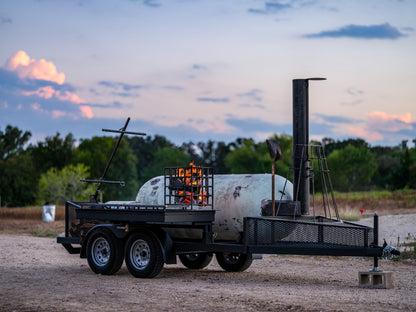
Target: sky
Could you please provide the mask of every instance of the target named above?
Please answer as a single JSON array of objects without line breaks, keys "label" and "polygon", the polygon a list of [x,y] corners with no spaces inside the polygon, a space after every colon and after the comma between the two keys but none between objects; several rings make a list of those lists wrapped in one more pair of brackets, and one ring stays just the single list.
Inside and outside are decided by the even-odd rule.
[{"label": "sky", "polygon": [[23,0],[1,0],[0,7],[0,132],[10,125],[32,133],[31,143],[35,143],[59,132],[63,137],[72,132],[76,139],[89,138],[96,135],[110,135],[100,129],[120,129],[130,116],[129,130],[143,132],[150,136],[161,135],[178,145],[184,142],[231,141],[241,137],[262,141],[274,134],[292,134],[292,79],[324,77],[326,81],[311,81],[309,91],[310,138],[317,140],[327,137],[335,139],[361,138],[373,145],[393,146],[416,137],[416,0],[290,0],[268,1],[246,0]]}]

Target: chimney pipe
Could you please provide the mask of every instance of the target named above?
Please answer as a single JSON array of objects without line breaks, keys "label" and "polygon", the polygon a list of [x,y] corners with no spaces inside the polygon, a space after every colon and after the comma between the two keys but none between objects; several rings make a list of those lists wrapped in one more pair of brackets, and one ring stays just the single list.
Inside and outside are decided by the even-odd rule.
[{"label": "chimney pipe", "polygon": [[305,79],[295,79],[292,81],[293,103],[293,160],[294,164],[293,177],[294,194],[295,200],[300,201],[302,215],[309,214],[309,195],[310,191],[309,178],[309,150],[308,146],[309,142],[309,97],[308,92],[309,84],[309,80],[326,80],[326,78],[309,78]]}]

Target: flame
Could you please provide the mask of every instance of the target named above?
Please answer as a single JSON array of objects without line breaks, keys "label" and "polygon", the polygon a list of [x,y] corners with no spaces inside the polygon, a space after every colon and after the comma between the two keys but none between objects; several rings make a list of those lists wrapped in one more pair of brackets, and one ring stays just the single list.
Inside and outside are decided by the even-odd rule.
[{"label": "flame", "polygon": [[187,204],[196,204],[204,207],[207,203],[207,193],[204,189],[202,185],[203,167],[195,165],[193,161],[189,165],[189,167],[181,168],[178,169],[178,175],[184,185],[184,191],[178,191],[177,194],[180,199],[179,202]]}]

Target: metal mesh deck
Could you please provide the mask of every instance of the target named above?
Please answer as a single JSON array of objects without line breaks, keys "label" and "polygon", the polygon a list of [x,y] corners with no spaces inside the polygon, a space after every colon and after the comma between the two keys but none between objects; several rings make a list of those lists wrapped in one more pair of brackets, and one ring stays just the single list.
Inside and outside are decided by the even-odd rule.
[{"label": "metal mesh deck", "polygon": [[317,217],[302,217],[295,220],[269,217],[251,217],[245,218],[244,230],[245,234],[246,244],[251,245],[272,245],[284,243],[294,243],[302,247],[303,244],[308,246],[316,244],[322,247],[344,246],[363,247],[368,247],[373,241],[373,229],[359,224],[340,222],[324,217],[319,216]]}]

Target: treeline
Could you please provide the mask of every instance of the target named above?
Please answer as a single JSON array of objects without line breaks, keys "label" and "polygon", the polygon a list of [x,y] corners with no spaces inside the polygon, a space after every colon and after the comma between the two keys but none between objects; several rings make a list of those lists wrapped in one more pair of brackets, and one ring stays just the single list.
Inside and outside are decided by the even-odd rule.
[{"label": "treeline", "polygon": [[[8,125],[0,134],[0,202],[3,207],[25,206],[47,202],[62,204],[66,199],[79,200],[88,200],[88,195],[93,193],[96,185],[81,183],[80,178],[100,179],[118,137],[94,137],[77,142],[71,133],[63,137],[59,133],[36,144],[27,144],[31,136],[30,132]],[[213,167],[216,174],[241,173],[270,173],[272,164],[266,142],[257,142],[249,138],[239,138],[230,143],[212,141],[195,143],[190,142],[177,146],[161,135],[142,137],[125,137],[122,141],[105,179],[113,181],[124,181],[126,186],[110,185],[102,185],[101,192],[104,200],[133,200],[140,186],[153,177],[162,175],[164,167],[175,166],[186,166],[193,160],[195,164]],[[377,146],[373,147],[361,139],[350,139],[341,141],[326,138],[313,144],[323,144],[335,191],[356,191],[374,189],[383,189],[392,190],[408,188],[416,189],[416,147],[408,148],[405,140],[395,147]],[[284,157],[276,163],[276,173],[285,177],[289,174],[292,161],[292,137],[287,135],[276,135],[270,139],[278,139]]]}]

